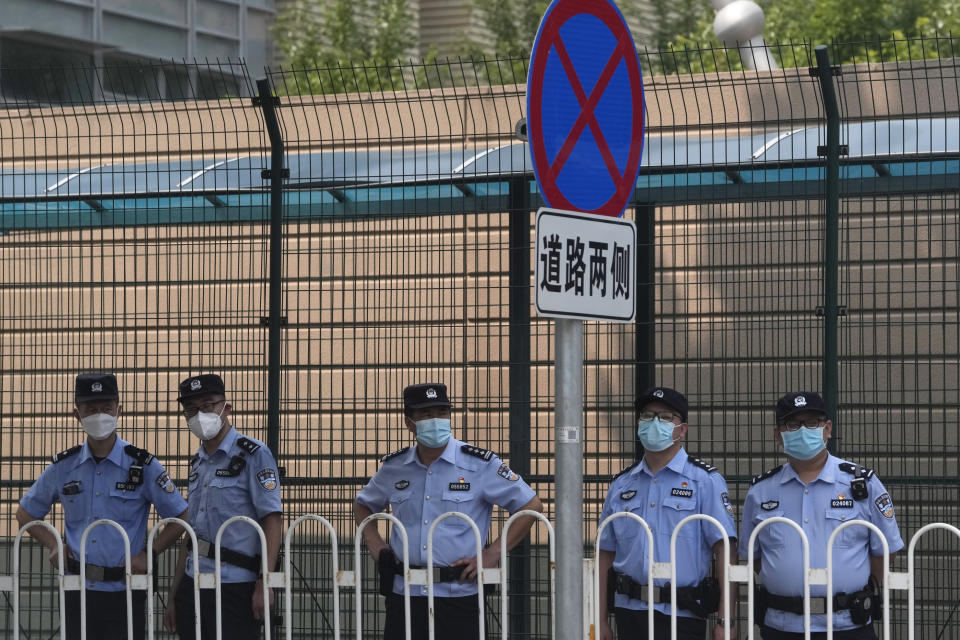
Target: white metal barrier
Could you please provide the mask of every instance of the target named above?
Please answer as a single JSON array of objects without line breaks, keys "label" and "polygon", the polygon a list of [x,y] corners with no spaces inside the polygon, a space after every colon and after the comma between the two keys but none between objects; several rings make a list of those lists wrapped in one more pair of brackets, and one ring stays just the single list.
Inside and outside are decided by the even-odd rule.
[{"label": "white metal barrier", "polygon": [[[882,609],[883,640],[890,640],[890,592],[895,590],[908,591],[908,638],[913,640],[915,636],[915,547],[921,536],[934,529],[941,529],[951,532],[960,540],[960,529],[950,524],[934,523],[924,526],[913,535],[908,546],[908,569],[906,573],[890,571],[890,556],[888,542],[880,529],[868,521],[856,519],[845,522],[835,529],[828,540],[827,568],[810,568],[809,542],[801,527],[793,521],[783,517],[772,517],[761,522],[753,531],[749,540],[747,565],[729,565],[729,538],[724,534],[725,579],[723,585],[723,602],[729,602],[729,583],[747,583],[748,619],[747,639],[753,640],[755,631],[754,602],[755,567],[754,548],[759,533],[764,527],[780,523],[793,528],[800,536],[803,555],[803,611],[805,640],[810,640],[810,585],[824,585],[828,594],[833,594],[833,549],[835,541],[844,528],[862,525],[880,537],[883,549],[883,577]],[[639,515],[628,512],[617,512],[603,520],[598,527],[595,550],[593,599],[599,602],[599,541],[606,527],[615,519],[626,518],[633,520],[642,527],[648,538],[647,563],[651,569],[647,575],[648,597],[647,608],[653,609],[654,579],[671,579],[671,600],[676,602],[676,541],[679,529],[695,520],[707,520],[726,534],[719,521],[707,515],[695,514],[683,519],[672,532],[670,546],[670,562],[664,563],[654,562],[654,541],[651,529]],[[833,597],[826,597],[827,638],[833,638]],[[671,607],[671,638],[677,638],[676,611]],[[594,630],[598,634],[600,622],[599,606],[595,606]],[[653,637],[653,616],[648,616],[648,636]],[[725,616],[724,630],[728,637],[730,632],[728,616]]]},{"label": "white metal barrier", "polygon": [[[403,574],[406,639],[410,640],[410,585],[425,585],[428,590],[429,628],[430,640],[434,637],[433,535],[440,521],[449,518],[466,519],[474,533],[478,563],[477,581],[481,637],[485,637],[483,584],[501,585],[502,639],[508,635],[507,540],[510,527],[520,517],[534,517],[547,527],[549,542],[551,608],[555,606],[555,547],[553,526],[541,513],[522,511],[511,516],[504,525],[501,535],[500,568],[482,568],[481,533],[475,523],[463,514],[451,512],[437,518],[428,530],[427,569],[410,569],[407,534],[401,522],[391,514],[381,513],[370,515],[358,527],[354,541],[354,572],[339,569],[339,547],[335,529],[326,518],[312,514],[301,516],[290,525],[284,537],[284,566],[281,572],[268,572],[265,534],[255,520],[240,515],[229,519],[218,530],[215,543],[215,573],[199,573],[197,536],[189,524],[176,518],[162,519],[149,533],[147,541],[147,574],[132,574],[129,539],[119,524],[109,520],[96,520],[82,534],[80,554],[80,575],[65,575],[64,544],[58,531],[48,523],[39,520],[26,523],[17,533],[13,546],[12,576],[0,576],[0,591],[12,593],[12,638],[20,639],[20,546],[23,535],[35,525],[46,529],[55,537],[58,551],[58,591],[60,603],[60,638],[65,639],[65,592],[79,590],[81,603],[81,637],[86,638],[86,541],[93,529],[100,526],[110,526],[120,531],[123,540],[128,635],[132,630],[132,590],[146,590],[147,638],[154,639],[153,564],[153,542],[160,527],[173,523],[182,526],[190,537],[195,578],[194,582],[195,628],[198,638],[200,633],[200,589],[214,589],[216,593],[216,627],[218,640],[223,637],[220,607],[222,581],[220,555],[222,534],[229,525],[244,523],[256,529],[261,545],[261,572],[266,577],[264,593],[265,638],[271,639],[269,589],[283,589],[285,601],[284,627],[287,640],[292,640],[293,624],[292,536],[298,526],[307,521],[318,522],[331,538],[334,640],[341,640],[339,596],[342,588],[353,587],[355,594],[357,640],[362,636],[362,532],[372,521],[385,520],[398,527],[403,549]],[[730,583],[747,584],[747,640],[754,638],[754,549],[758,534],[764,527],[778,524],[792,527],[800,536],[803,555],[803,600],[804,638],[810,638],[810,585],[824,585],[828,593],[833,593],[833,547],[840,533],[848,527],[862,526],[879,536],[883,547],[883,640],[890,638],[890,591],[908,591],[908,638],[915,638],[916,547],[921,537],[934,529],[946,530],[960,540],[960,528],[946,523],[930,523],[916,532],[908,544],[908,568],[906,572],[891,572],[888,544],[880,529],[865,520],[849,520],[833,531],[828,541],[827,568],[810,568],[809,542],[800,526],[787,518],[775,517],[763,521],[753,531],[749,540],[747,564],[729,564],[729,538],[723,534],[725,577],[722,587],[725,602],[729,602]],[[670,562],[654,562],[654,538],[651,529],[640,516],[627,512],[614,513],[599,524],[597,541],[613,520],[628,517],[643,528],[648,540],[648,607],[653,608],[654,579],[670,579],[672,600],[676,601],[677,537],[680,529],[696,520],[705,520],[725,533],[721,524],[709,515],[695,514],[683,519],[672,532],[670,543]],[[599,549],[597,545],[593,573],[593,588],[588,592],[595,604],[599,597]],[[827,598],[827,638],[833,635],[833,598]],[[594,604],[594,634],[599,631],[600,607]],[[671,614],[671,637],[676,638],[676,611]],[[654,618],[648,617],[648,629],[652,638]],[[724,629],[729,635],[729,615]]]}]

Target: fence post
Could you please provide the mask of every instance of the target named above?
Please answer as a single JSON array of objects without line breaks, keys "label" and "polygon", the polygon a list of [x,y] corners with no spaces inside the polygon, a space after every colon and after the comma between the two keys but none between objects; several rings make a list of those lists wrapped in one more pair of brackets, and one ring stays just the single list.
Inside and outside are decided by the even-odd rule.
[{"label": "fence post", "polygon": [[[509,395],[509,413],[510,465],[519,476],[526,477],[530,474],[530,422],[531,402],[530,361],[531,319],[530,254],[529,177],[513,177],[509,183]],[[528,595],[531,591],[530,569],[529,564],[530,547],[527,537],[509,554],[510,620],[503,619],[502,624],[508,624],[513,638],[527,637],[529,630]]]},{"label": "fence post", "polygon": [[824,295],[823,376],[823,392],[828,415],[833,421],[833,436],[827,443],[829,451],[835,452],[838,434],[838,351],[839,227],[839,158],[841,153],[840,140],[840,116],[827,45],[820,45],[815,48],[817,64],[816,73],[820,83],[827,122],[825,147],[818,148],[818,155],[826,157],[825,192],[824,266]]},{"label": "fence post", "polygon": [[[270,182],[270,235],[269,252],[270,256],[269,289],[269,316],[260,320],[268,326],[267,428],[267,446],[279,462],[280,380],[281,352],[281,327],[286,324],[286,317],[282,316],[282,253],[283,179],[289,176],[289,171],[284,168],[284,145],[276,113],[279,98],[274,95],[268,78],[257,80],[258,95],[254,99],[254,104],[261,107],[271,147],[270,168],[262,171],[262,177]],[[278,474],[285,475],[281,466]]]},{"label": "fence post", "polygon": [[[635,338],[635,372],[634,399],[638,399],[642,392],[655,384],[655,341],[656,329],[655,306],[656,295],[655,280],[656,259],[655,254],[655,205],[651,203],[640,203],[635,206],[637,231],[637,253],[635,297],[636,309]],[[635,437],[635,459],[639,460],[643,454],[643,449],[639,439]],[[634,429],[636,425],[636,416],[634,416]]]}]

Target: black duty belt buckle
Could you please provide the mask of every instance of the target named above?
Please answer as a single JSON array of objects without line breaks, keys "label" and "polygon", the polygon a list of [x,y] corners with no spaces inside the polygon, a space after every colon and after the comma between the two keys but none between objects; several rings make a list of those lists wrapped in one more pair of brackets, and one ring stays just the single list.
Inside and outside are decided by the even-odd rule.
[{"label": "black duty belt buckle", "polygon": [[823,615],[827,613],[826,606],[826,597],[810,597],[810,615]]},{"label": "black duty belt buckle", "polygon": [[85,573],[86,579],[94,581],[104,581],[105,575],[105,568],[101,566],[95,565],[87,564],[85,568]]},{"label": "black duty belt buckle", "polygon": [[202,539],[198,539],[197,544],[197,550],[200,556],[207,558],[213,558],[215,554],[215,548],[213,544],[209,541]]}]

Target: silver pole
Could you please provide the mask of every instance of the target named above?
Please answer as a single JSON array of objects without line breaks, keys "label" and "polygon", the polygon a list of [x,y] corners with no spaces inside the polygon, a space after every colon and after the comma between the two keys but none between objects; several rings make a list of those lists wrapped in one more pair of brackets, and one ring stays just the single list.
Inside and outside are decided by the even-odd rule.
[{"label": "silver pole", "polygon": [[582,434],[583,410],[583,321],[571,319],[557,319],[556,324],[556,358],[555,385],[556,407],[556,462],[555,467],[557,556],[556,571],[556,640],[583,640],[583,457]]}]

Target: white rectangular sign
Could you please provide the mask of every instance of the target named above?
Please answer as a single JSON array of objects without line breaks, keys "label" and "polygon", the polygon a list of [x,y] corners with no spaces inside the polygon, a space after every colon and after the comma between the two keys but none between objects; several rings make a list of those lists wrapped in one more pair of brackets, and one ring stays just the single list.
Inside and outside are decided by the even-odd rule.
[{"label": "white rectangular sign", "polygon": [[620,218],[544,208],[540,208],[536,220],[536,239],[535,300],[539,316],[627,322],[634,322],[636,307],[636,227],[634,222]]}]

